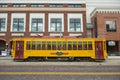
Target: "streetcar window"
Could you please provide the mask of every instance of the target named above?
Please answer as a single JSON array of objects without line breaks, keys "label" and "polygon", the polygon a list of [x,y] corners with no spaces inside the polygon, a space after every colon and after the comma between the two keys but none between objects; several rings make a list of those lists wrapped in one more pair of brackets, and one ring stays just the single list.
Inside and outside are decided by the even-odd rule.
[{"label": "streetcar window", "polygon": [[88,42],[88,50],[92,50],[92,42]]},{"label": "streetcar window", "polygon": [[35,42],[32,42],[32,50],[35,50]]},{"label": "streetcar window", "polygon": [[47,42],[47,50],[51,50],[51,42]]},{"label": "streetcar window", "polygon": [[73,50],[77,50],[77,42],[73,42]]},{"label": "streetcar window", "polygon": [[41,48],[41,42],[38,41],[37,44],[37,50],[40,50]]},{"label": "streetcar window", "polygon": [[87,42],[83,42],[83,50],[87,50]]},{"label": "streetcar window", "polygon": [[57,48],[59,50],[61,50],[61,42],[57,42],[59,43],[56,45],[58,45]]},{"label": "streetcar window", "polygon": [[44,40],[42,43],[42,50],[46,50],[46,42]]},{"label": "streetcar window", "polygon": [[56,50],[56,42],[52,42],[52,50]]},{"label": "streetcar window", "polygon": [[26,46],[26,50],[30,50],[30,41],[27,41]]},{"label": "streetcar window", "polygon": [[68,44],[68,50],[72,50],[72,42],[69,41]]},{"label": "streetcar window", "polygon": [[82,42],[78,42],[78,50],[82,50]]},{"label": "streetcar window", "polygon": [[66,42],[63,42],[63,50],[66,50]]}]

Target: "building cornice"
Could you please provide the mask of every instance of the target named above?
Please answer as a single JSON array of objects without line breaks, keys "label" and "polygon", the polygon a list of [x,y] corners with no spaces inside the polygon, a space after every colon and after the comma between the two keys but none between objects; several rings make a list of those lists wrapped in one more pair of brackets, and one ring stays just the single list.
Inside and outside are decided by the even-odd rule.
[{"label": "building cornice", "polygon": [[0,0],[0,3],[59,3],[57,4],[62,3],[68,3],[72,4],[76,3],[77,4],[82,3],[86,3],[85,0],[11,0],[13,1],[9,0]]},{"label": "building cornice", "polygon": [[95,8],[91,13],[90,15],[91,17],[95,15],[97,13],[106,13],[104,14],[108,13],[107,14],[113,13],[116,14],[120,14],[120,8]]},{"label": "building cornice", "polygon": [[5,11],[72,11],[70,12],[78,11],[76,12],[81,11],[86,11],[86,8],[73,8],[75,9],[71,8],[29,8],[25,7],[27,8],[0,8],[0,12]]}]

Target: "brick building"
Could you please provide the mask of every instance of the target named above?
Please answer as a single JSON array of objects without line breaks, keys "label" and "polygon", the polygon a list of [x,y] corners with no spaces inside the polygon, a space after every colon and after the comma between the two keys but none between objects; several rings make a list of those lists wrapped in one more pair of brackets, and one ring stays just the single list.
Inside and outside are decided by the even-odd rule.
[{"label": "brick building", "polygon": [[11,0],[6,0],[2,1],[2,0],[0,2],[0,50],[2,50],[6,48],[10,49],[10,45],[12,38],[17,37],[48,37],[46,36],[55,37],[60,37],[58,36],[64,37],[68,36],[81,37],[81,38],[86,37],[86,5],[85,0],[43,0],[27,0],[21,1],[15,0],[9,1]]},{"label": "brick building", "polygon": [[93,25],[92,34],[93,32],[93,37],[100,38],[106,38],[107,42],[107,50],[110,56],[111,55],[120,55],[120,8],[116,9],[118,8],[96,8],[91,14],[91,21]]}]

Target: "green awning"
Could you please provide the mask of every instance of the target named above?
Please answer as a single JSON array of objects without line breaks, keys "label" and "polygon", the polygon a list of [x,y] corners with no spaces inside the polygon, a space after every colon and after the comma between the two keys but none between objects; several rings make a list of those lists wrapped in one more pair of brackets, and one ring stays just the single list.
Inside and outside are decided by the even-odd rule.
[{"label": "green awning", "polygon": [[93,25],[91,23],[87,23],[87,28],[89,29],[93,28]]}]

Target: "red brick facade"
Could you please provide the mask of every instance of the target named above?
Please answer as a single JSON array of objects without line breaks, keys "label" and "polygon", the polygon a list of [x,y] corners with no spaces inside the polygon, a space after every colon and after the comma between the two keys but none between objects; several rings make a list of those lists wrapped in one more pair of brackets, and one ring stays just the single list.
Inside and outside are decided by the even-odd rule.
[{"label": "red brick facade", "polygon": [[[9,6],[5,8],[0,8],[0,14],[3,13],[1,14],[7,13],[7,30],[4,32],[0,32],[0,40],[3,40],[3,43],[5,40],[7,46],[8,45],[10,48],[10,43],[12,39],[12,38],[17,37],[35,37],[37,36],[32,36],[30,35],[31,33],[36,34],[43,34],[43,36],[41,37],[50,36],[51,33],[56,34],[60,34],[60,32],[49,32],[48,29],[48,24],[49,26],[48,21],[49,15],[47,14],[52,13],[62,13],[64,16],[64,32],[62,32],[63,36],[62,37],[70,36],[70,34],[82,34],[78,37],[84,38],[82,37],[86,37],[86,4],[84,3],[82,3],[80,8],[70,8],[69,9],[68,4],[64,3],[62,8],[51,8],[50,9],[49,4],[43,4],[46,5],[42,8],[31,8],[29,3],[26,4],[26,7],[21,8],[17,8],[13,7],[13,4],[11,3],[6,4]],[[44,32],[30,32],[30,13],[44,13],[45,15],[45,27]],[[82,14],[83,26],[83,32],[68,32],[68,14],[71,13],[78,13]],[[25,13],[26,15],[26,21],[25,32],[12,32],[11,30],[11,26],[12,14],[15,13]],[[21,36],[12,36],[12,34],[24,34]],[[54,36],[57,37],[59,36]],[[79,36],[74,36],[77,37]]]},{"label": "red brick facade", "polygon": [[[95,9],[91,14],[91,21],[93,25],[94,29],[93,27],[93,37],[105,38],[107,41],[107,46],[108,52],[120,52],[120,9]],[[106,21],[115,21],[115,26],[114,24],[115,28],[115,31],[107,31]],[[110,46],[109,43],[109,41],[114,41],[115,43],[115,45]]]}]

